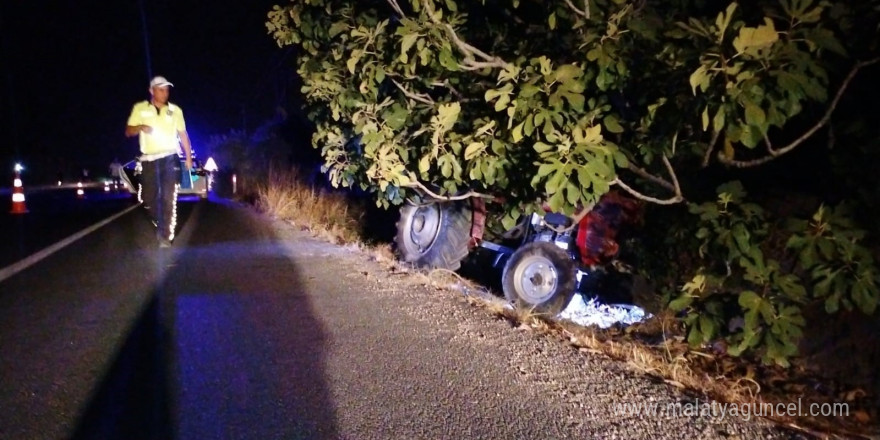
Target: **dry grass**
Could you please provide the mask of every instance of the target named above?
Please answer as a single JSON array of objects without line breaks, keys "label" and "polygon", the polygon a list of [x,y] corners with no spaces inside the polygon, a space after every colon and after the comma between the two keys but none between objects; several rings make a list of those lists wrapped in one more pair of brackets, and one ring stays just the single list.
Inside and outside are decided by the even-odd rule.
[{"label": "dry grass", "polygon": [[852,399],[832,399],[813,393],[808,393],[796,384],[805,379],[794,372],[760,366],[754,361],[707,351],[694,350],[686,343],[674,316],[667,311],[642,323],[631,326],[624,330],[585,327],[569,322],[552,320],[528,310],[512,309],[502,301],[487,301],[483,298],[469,297],[468,302],[512,323],[516,326],[560,339],[583,352],[601,355],[626,364],[634,369],[680,389],[698,393],[725,403],[758,405],[797,402],[798,397],[807,402],[825,403],[831,401],[850,403],[853,417],[773,417],[767,419],[785,427],[820,438],[836,438],[840,435],[860,437],[873,430],[870,420],[874,419]]},{"label": "dry grass", "polygon": [[256,205],[258,209],[272,216],[289,222],[303,230],[307,230],[317,237],[339,244],[359,243],[361,239],[361,229],[360,224],[363,217],[363,209],[355,204],[343,193],[320,189],[306,183],[295,170],[284,171],[272,170],[269,174],[268,182],[258,188]]}]

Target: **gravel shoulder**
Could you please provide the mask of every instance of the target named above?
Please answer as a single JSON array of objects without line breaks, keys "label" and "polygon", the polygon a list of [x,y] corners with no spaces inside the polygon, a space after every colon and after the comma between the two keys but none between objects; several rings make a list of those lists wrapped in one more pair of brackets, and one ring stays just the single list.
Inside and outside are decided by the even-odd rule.
[{"label": "gravel shoulder", "polygon": [[272,225],[305,283],[314,316],[321,322],[326,336],[325,376],[334,406],[336,434],[341,438],[628,438],[632,439],[683,438],[720,439],[795,438],[796,434],[784,431],[762,419],[713,416],[703,407],[702,414],[650,417],[645,415],[621,414],[616,405],[664,405],[707,403],[704,397],[687,395],[604,356],[577,350],[561,341],[513,325],[469,304],[463,295],[452,290],[441,290],[421,283],[418,277],[389,270],[366,252],[313,239],[288,224],[272,220]]}]

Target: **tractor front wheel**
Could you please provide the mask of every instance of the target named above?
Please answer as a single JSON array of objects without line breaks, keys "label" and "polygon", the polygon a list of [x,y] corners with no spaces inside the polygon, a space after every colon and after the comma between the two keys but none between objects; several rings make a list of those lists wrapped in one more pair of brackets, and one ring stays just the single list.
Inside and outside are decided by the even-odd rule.
[{"label": "tractor front wheel", "polygon": [[576,272],[575,264],[566,251],[549,242],[531,242],[521,247],[514,252],[505,266],[502,277],[502,286],[505,297],[519,308],[531,309],[539,313],[554,316],[565,309],[575,294]]}]

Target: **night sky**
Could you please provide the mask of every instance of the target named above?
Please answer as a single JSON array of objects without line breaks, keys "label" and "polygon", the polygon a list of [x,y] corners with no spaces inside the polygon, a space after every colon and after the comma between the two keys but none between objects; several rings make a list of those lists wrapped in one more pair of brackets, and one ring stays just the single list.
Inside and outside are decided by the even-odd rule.
[{"label": "night sky", "polygon": [[[137,140],[123,137],[124,126],[133,103],[148,98],[148,58],[154,75],[164,75],[175,84],[170,100],[183,107],[195,151],[212,135],[255,125],[273,115],[281,90],[293,74],[288,49],[279,49],[264,27],[266,14],[274,4],[284,4],[285,0],[216,0],[211,2],[187,0],[89,0],[81,1],[63,0],[41,1],[5,0],[0,3],[0,100],[2,107],[0,147],[0,175],[5,176],[15,160],[22,160],[33,178],[42,180],[63,170],[68,174],[87,166],[102,174],[114,156],[125,162],[137,155]],[[145,49],[140,2],[146,18],[150,57]]]}]

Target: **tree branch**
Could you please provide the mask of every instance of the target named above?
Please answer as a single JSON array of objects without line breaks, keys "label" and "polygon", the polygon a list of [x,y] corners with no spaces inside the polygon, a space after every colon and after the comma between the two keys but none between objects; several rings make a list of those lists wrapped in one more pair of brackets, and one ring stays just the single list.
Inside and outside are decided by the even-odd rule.
[{"label": "tree branch", "polygon": [[490,199],[494,199],[494,196],[492,196],[474,191],[469,191],[468,193],[456,196],[442,196],[432,191],[420,182],[418,180],[403,186],[409,188],[418,189],[430,197],[440,201],[455,201],[467,199],[473,197],[477,197]]},{"label": "tree branch", "polygon": [[457,34],[452,26],[448,23],[443,25],[461,51],[471,56],[475,55],[487,62],[493,62],[499,59],[497,57],[491,56],[462,40]]},{"label": "tree branch", "polygon": [[636,198],[645,201],[662,205],[670,205],[678,203],[684,200],[682,196],[676,195],[668,199],[659,199],[642,194],[630,187],[618,178],[616,178],[610,183],[613,185],[617,185]]},{"label": "tree branch", "polygon": [[675,191],[674,185],[668,181],[658,176],[653,175],[641,168],[634,165],[630,162],[628,165],[627,169],[631,171],[637,175],[645,179],[653,182],[671,191]]},{"label": "tree branch", "polygon": [[[440,26],[442,25],[459,51],[465,56],[461,67],[465,70],[478,70],[489,67],[506,68],[509,64],[497,56],[492,56],[469,44],[462,40],[457,34],[452,26],[447,23],[441,23],[435,16],[432,8],[427,2],[423,1],[422,3],[429,17],[434,24]],[[474,58],[479,58],[483,61],[478,61]]]},{"label": "tree branch", "polygon": [[774,156],[777,155],[777,151],[773,148],[771,141],[770,142],[769,138],[765,133],[764,137],[765,145],[767,149],[769,154]]},{"label": "tree branch", "polygon": [[565,0],[565,2],[571,10],[575,12],[578,15],[582,16],[589,21],[590,17],[589,0],[584,0],[584,9],[582,10],[578,9],[572,2],[571,0]]},{"label": "tree branch", "polygon": [[461,101],[468,101],[461,92],[451,85],[448,80],[441,81],[443,82],[437,81],[431,83],[432,86],[437,87],[442,87],[446,88]]},{"label": "tree branch", "polygon": [[408,97],[419,102],[434,106],[435,102],[429,95],[423,94],[417,94],[412,92],[408,90],[401,84],[399,82],[392,78],[392,82]]},{"label": "tree branch", "polygon": [[738,168],[743,168],[756,166],[764,164],[781,156],[791,151],[800,145],[809,138],[830,121],[830,117],[838,104],[843,94],[857,73],[860,69],[871,65],[880,62],[880,57],[857,63],[851,70],[842,83],[834,98],[823,116],[817,123],[798,138],[785,147],[778,149],[774,149],[765,135],[765,141],[768,147],[769,155],[761,158],[745,161],[738,161],[727,157],[720,151],[717,157],[721,163]]},{"label": "tree branch", "polygon": [[702,168],[706,168],[708,165],[711,158],[712,153],[721,133],[720,131],[714,131],[706,152],[703,159],[702,164]]},{"label": "tree branch", "polygon": [[[659,199],[642,194],[631,187],[618,178],[616,178],[610,183],[613,185],[618,185],[627,192],[638,199],[649,202],[662,205],[669,205],[678,203],[685,200],[682,194],[679,181],[673,167],[665,154],[664,154],[661,159],[666,167],[672,181],[671,184],[674,195],[667,199]],[[649,174],[645,171],[646,178],[657,183],[664,182],[668,184],[665,180]]]},{"label": "tree branch", "polygon": [[397,1],[398,0],[387,0],[388,2],[398,15],[402,18],[406,18],[406,16],[399,5]]},{"label": "tree branch", "polygon": [[681,192],[680,184],[678,180],[677,176],[667,156],[665,154],[662,156],[662,160],[666,167],[668,172],[670,175],[674,189],[673,190],[676,196],[682,200],[684,199]]},{"label": "tree branch", "polygon": [[548,224],[545,224],[545,227],[555,232],[560,234],[568,232],[576,228],[580,225],[581,220],[585,217],[591,212],[595,205],[595,203],[593,203],[583,209],[575,215],[570,217],[573,223],[569,226],[564,228],[558,228]]},{"label": "tree branch", "polygon": [[498,59],[492,62],[482,62],[476,61],[471,57],[466,57],[460,66],[463,70],[470,71],[480,70],[486,68],[503,68],[507,67],[507,63],[502,60]]}]

